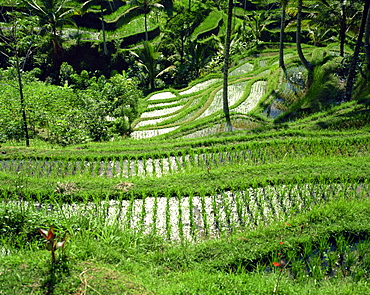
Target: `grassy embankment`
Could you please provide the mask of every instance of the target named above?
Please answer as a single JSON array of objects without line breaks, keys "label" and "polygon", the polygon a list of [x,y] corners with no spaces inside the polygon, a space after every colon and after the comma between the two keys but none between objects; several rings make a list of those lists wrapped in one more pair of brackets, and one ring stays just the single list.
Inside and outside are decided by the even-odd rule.
[{"label": "grassy embankment", "polygon": [[[5,294],[19,293],[52,294],[335,294],[369,294],[368,280],[370,268],[369,217],[369,149],[368,108],[366,102],[352,102],[332,107],[313,109],[312,102],[306,113],[298,112],[305,106],[297,99],[290,102],[296,109],[288,121],[277,123],[265,118],[263,125],[252,131],[242,131],[194,139],[148,139],[98,143],[62,148],[35,142],[27,149],[18,144],[9,142],[1,147],[0,183],[2,200],[0,207],[0,291]],[[45,242],[37,230],[41,227],[47,230],[52,224],[59,239],[67,238],[64,249],[57,249],[55,263],[44,246]],[[259,105],[254,111],[257,118],[263,107]]]},{"label": "grassy embankment", "polygon": [[[1,269],[0,290],[6,294],[14,293],[56,294],[75,293],[98,294],[303,294],[365,294],[369,292],[367,280],[370,267],[368,161],[369,140],[366,132],[294,131],[249,135],[239,134],[188,140],[161,142],[153,140],[87,145],[81,148],[36,147],[29,149],[6,145],[2,147],[2,158],[10,160],[8,168],[4,163],[1,181],[3,200],[1,207]],[[229,191],[237,197],[219,205],[215,198],[212,211],[201,206],[201,229],[193,224],[190,239],[184,235],[185,220],[196,220],[195,212],[187,209],[178,202],[176,207],[170,207],[172,199],[188,198],[189,207],[199,194],[202,198]],[[37,232],[38,226],[47,229],[53,223],[58,235],[70,234],[64,249],[56,250],[57,261],[54,265],[41,237]],[[118,154],[121,164],[129,158],[142,164],[142,176],[133,175],[139,172],[136,164],[132,165],[131,176],[110,172],[116,177],[111,177],[103,171]],[[113,212],[109,203],[103,201],[111,198],[120,200],[131,199],[125,213]],[[148,207],[136,208],[133,202],[137,196],[147,200],[154,196],[154,209],[158,215],[146,211]],[[164,197],[167,201],[165,232],[161,234],[158,223],[161,201]],[[64,171],[64,176],[51,169],[49,175],[45,171],[46,163],[61,162],[60,171]],[[38,158],[44,163],[25,168],[17,162],[22,158],[26,162]],[[63,201],[77,201],[75,211],[63,210]],[[116,185],[126,181],[135,185],[127,191],[118,191]],[[89,158],[103,164],[97,168],[83,168]],[[73,189],[58,190],[58,182],[73,184]],[[175,228],[180,232],[178,241],[168,240]],[[155,170],[147,165],[149,158],[159,160]],[[36,200],[43,201],[42,207],[33,205]],[[170,210],[178,211],[174,221]],[[158,177],[154,175],[157,171],[165,175]],[[213,211],[211,218],[203,213]],[[19,167],[19,172],[12,172],[12,168]],[[129,219],[134,217],[139,219],[134,223]],[[175,161],[164,162],[172,156]],[[240,191],[249,192],[244,196]]]}]

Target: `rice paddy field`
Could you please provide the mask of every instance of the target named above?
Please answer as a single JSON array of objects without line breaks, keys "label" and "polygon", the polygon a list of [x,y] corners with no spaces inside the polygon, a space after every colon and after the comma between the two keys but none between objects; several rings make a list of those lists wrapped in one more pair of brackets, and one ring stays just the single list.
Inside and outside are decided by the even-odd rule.
[{"label": "rice paddy field", "polygon": [[[303,285],[318,279],[326,284],[342,281],[348,286],[369,290],[358,283],[366,281],[370,251],[366,219],[357,219],[356,214],[365,214],[369,193],[369,133],[360,130],[351,132],[325,131],[282,131],[251,135],[243,132],[198,138],[163,140],[147,139],[63,148],[43,147],[26,149],[20,146],[3,146],[0,163],[1,187],[1,265],[0,290],[42,290],[41,294],[70,287],[77,292],[86,287],[86,294],[106,294],[111,291],[156,294],[177,294],[174,273],[195,281],[185,283],[183,288],[192,290],[193,294],[212,293],[221,278],[232,295],[253,291],[252,286],[234,285],[233,279],[248,282],[253,276],[261,285],[255,294],[265,294],[283,286]],[[59,261],[51,265],[37,228],[47,229],[52,225],[60,236],[69,234],[65,249],[58,250]],[[129,273],[133,276],[128,287],[122,282],[110,283],[104,277],[113,270],[114,277]],[[249,237],[262,232],[268,237],[266,242],[259,242],[262,251],[247,252],[243,247],[256,247],[256,240]],[[11,274],[11,268],[29,279],[27,284]],[[203,288],[193,276],[204,280],[208,275],[212,278]],[[165,273],[163,281],[154,283],[157,270]],[[280,255],[293,266],[285,268],[281,266]],[[31,268],[36,270],[37,283],[32,284]],[[38,256],[37,262],[24,256],[31,253]],[[329,220],[331,214],[340,214],[339,220]],[[139,272],[152,275],[152,281],[141,276]],[[326,288],[313,284],[319,294]],[[345,208],[348,204],[352,213],[347,217]],[[143,261],[149,264],[148,269],[143,272]],[[61,267],[67,268],[71,273],[62,273]],[[343,220],[351,220],[352,224],[342,224]],[[302,223],[299,218],[313,218]],[[5,280],[10,280],[10,287],[5,287]],[[289,232],[289,243],[285,236],[284,231]],[[343,244],[340,256],[338,242]],[[198,272],[205,267],[202,277]],[[229,243],[235,245],[231,252]],[[308,235],[302,230],[307,226]]]},{"label": "rice paddy field", "polygon": [[217,74],[201,79],[183,89],[168,89],[150,94],[143,103],[141,116],[133,124],[132,138],[100,143],[92,142],[76,146],[60,147],[34,140],[28,149],[18,142],[8,142],[0,146],[0,294],[321,294],[369,294],[370,257],[369,196],[370,141],[367,104],[350,101],[281,125],[273,121],[304,93],[305,74],[288,51],[286,59],[292,58],[288,82],[281,78],[276,67],[276,55],[263,55],[253,60],[243,60],[230,70],[229,99],[234,132],[225,132],[222,114],[222,80]]}]

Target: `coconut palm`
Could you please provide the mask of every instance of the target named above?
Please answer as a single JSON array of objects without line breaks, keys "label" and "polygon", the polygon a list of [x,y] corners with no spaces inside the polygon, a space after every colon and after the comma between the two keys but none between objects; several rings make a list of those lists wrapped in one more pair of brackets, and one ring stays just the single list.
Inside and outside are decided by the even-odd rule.
[{"label": "coconut palm", "polygon": [[193,80],[201,75],[202,71],[209,62],[212,57],[212,54],[210,54],[212,48],[209,47],[207,43],[200,43],[196,41],[189,41],[187,45],[188,45],[188,51],[187,49],[188,54],[185,57],[185,62],[188,67],[193,74],[194,72]]},{"label": "coconut palm", "polygon": [[160,55],[160,53],[153,45],[146,41],[145,41],[142,48],[136,52],[132,51],[131,54],[135,56],[137,65],[144,70],[148,76],[149,84],[150,88],[153,89],[155,88],[155,79],[158,73],[157,66],[158,62],[157,62]]},{"label": "coconut palm", "polygon": [[108,53],[106,42],[105,28],[105,24],[103,15],[104,11],[104,6],[106,3],[110,5],[110,1],[106,0],[89,0],[85,2],[84,2],[81,7],[81,13],[85,13],[94,6],[98,6],[100,11],[100,15],[102,31],[103,39],[103,50],[105,55],[109,54]]},{"label": "coconut palm", "polygon": [[51,33],[52,37],[51,42],[53,50],[54,58],[54,67],[58,72],[60,67],[62,60],[64,50],[62,46],[62,40],[58,32],[58,28],[62,30],[63,25],[68,23],[74,25],[74,21],[71,19],[74,14],[74,9],[66,9],[66,6],[70,0],[42,0],[38,1],[34,0],[24,0],[25,4],[30,8],[31,12],[39,17],[42,28],[45,32]]},{"label": "coconut palm", "polygon": [[145,41],[148,41],[148,34],[147,19],[147,15],[153,10],[158,10],[163,8],[164,6],[156,1],[157,0],[132,0],[128,2],[128,3],[133,7],[126,12],[127,14],[133,10],[137,10],[143,13],[144,13],[145,36]]},{"label": "coconut palm", "polygon": [[[290,1],[291,0],[281,0],[279,1],[281,8],[281,12],[280,29],[279,50],[279,65],[285,72],[284,53],[284,37],[285,27],[287,8]],[[264,0],[259,0],[257,3],[260,5],[266,5],[270,3],[272,3],[272,1]],[[265,27],[269,18],[260,23],[261,30],[260,28],[261,32]],[[246,9],[246,3],[244,3],[244,9]]]},{"label": "coconut palm", "polygon": [[367,19],[365,29],[365,34],[364,38],[365,42],[365,50],[366,56],[367,66],[368,76],[370,73],[370,45],[369,41],[370,37],[370,8],[368,12]]},{"label": "coconut palm", "polygon": [[189,34],[189,29],[196,20],[191,13],[186,12],[184,13],[179,13],[174,17],[168,20],[165,27],[163,31],[163,36],[161,40],[162,46],[165,46],[167,50],[175,53],[179,58],[181,64],[184,64],[184,59],[186,48],[189,38],[190,32]]},{"label": "coconut palm", "polygon": [[360,26],[357,40],[356,45],[349,70],[347,78],[346,88],[345,99],[349,101],[352,97],[352,90],[356,73],[356,69],[358,64],[358,61],[360,50],[362,47],[362,40],[368,20],[368,15],[369,11],[370,1],[366,0],[368,1],[365,1],[364,7],[362,15],[361,25]]},{"label": "coconut palm", "polygon": [[280,30],[279,49],[279,65],[285,72],[284,53],[284,35],[286,16],[286,8],[289,2],[289,0],[282,0],[280,1],[281,7],[281,23]]},{"label": "coconut palm", "polygon": [[224,52],[224,64],[223,75],[224,73],[223,80],[223,110],[225,115],[226,123],[227,130],[230,132],[232,131],[232,127],[229,110],[228,97],[228,72],[229,64],[230,46],[231,38],[232,22],[233,0],[229,0],[228,2],[227,23],[226,36]]},{"label": "coconut palm", "polygon": [[[340,56],[344,56],[344,48],[346,37],[346,33],[352,26],[357,19],[361,12],[361,10],[356,2],[349,3],[349,1],[343,0],[330,1],[324,0],[320,0],[319,2],[315,2],[313,7],[310,8],[310,16],[313,16],[312,19],[306,22],[308,27],[308,28],[313,27],[315,28],[316,32],[321,32],[327,33],[331,31],[337,31],[340,44]],[[325,34],[320,34],[322,39]]]},{"label": "coconut palm", "polygon": [[310,72],[313,68],[314,67],[305,57],[302,50],[301,43],[301,33],[302,13],[302,0],[298,0],[297,11],[297,20],[296,39],[296,43],[298,55],[304,67]]},{"label": "coconut palm", "polygon": [[256,45],[258,45],[258,43],[261,39],[262,35],[262,33],[271,22],[270,19],[271,15],[269,17],[265,11],[253,11],[251,15],[252,16],[245,16],[247,21],[247,26],[248,26],[253,37],[253,39]]}]

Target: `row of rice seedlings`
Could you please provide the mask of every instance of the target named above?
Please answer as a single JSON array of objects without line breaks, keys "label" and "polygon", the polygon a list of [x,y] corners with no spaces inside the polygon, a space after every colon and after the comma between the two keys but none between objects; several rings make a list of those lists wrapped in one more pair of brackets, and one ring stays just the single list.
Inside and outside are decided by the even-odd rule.
[{"label": "row of rice seedlings", "polygon": [[[198,225],[198,230],[201,236],[208,236],[208,235],[210,231],[209,223],[210,225],[209,218],[210,214],[207,214],[207,208],[206,197],[203,190],[201,190],[200,196],[198,200],[198,205],[196,211],[196,217],[199,222]],[[199,200],[200,202],[200,207],[199,204]]]},{"label": "row of rice seedlings", "polygon": [[[126,230],[127,229],[133,228],[134,224],[132,224],[133,218],[134,211],[133,213],[134,207],[134,203],[135,199],[133,194],[128,202],[128,204],[127,209],[125,213]],[[123,203],[127,203],[127,202],[123,202]]]},{"label": "row of rice seedlings", "polygon": [[[198,196],[191,192],[186,196],[179,192],[177,197],[172,197],[169,193],[164,197],[149,197],[145,196],[141,199],[135,199],[133,194],[129,200],[122,200],[122,196],[116,201],[102,200],[99,196],[92,202],[88,202],[88,195],[85,202],[74,204],[63,204],[58,201],[57,194],[50,197],[51,203],[43,205],[41,199],[37,202],[31,201],[33,197],[26,195],[20,209],[24,210],[26,203],[28,207],[33,207],[35,211],[48,207],[49,219],[60,215],[66,220],[72,219],[86,221],[84,216],[89,215],[95,216],[83,226],[94,228],[102,224],[113,224],[124,229],[131,229],[143,233],[154,233],[164,235],[167,239],[181,241],[196,240],[205,235],[210,236],[217,236],[231,232],[240,228],[251,228],[268,223],[276,219],[282,220],[297,212],[309,209],[316,204],[336,198],[353,198],[362,197],[370,193],[369,183],[347,183],[307,184],[302,183],[294,185],[270,186],[250,188],[242,191],[234,190],[219,194],[213,193],[210,197],[202,193]],[[13,204],[19,204],[14,200]]]},{"label": "row of rice seedlings", "polygon": [[[168,153],[167,157],[155,158],[147,157],[123,160],[118,158],[111,160],[103,159],[92,162],[84,162],[75,160],[71,161],[57,161],[40,164],[40,162],[34,161],[34,165],[29,164],[26,170],[30,176],[45,176],[46,174],[55,176],[57,175],[72,175],[89,173],[93,170],[93,175],[97,176],[112,177],[116,176],[127,177],[138,175],[155,175],[159,176],[178,171],[185,166],[185,171],[189,172],[195,168],[203,169],[209,166],[223,164],[247,163],[250,162],[257,164],[263,163],[277,159],[278,152],[270,152],[269,149],[261,149],[252,151],[240,148],[234,150],[230,149],[224,150],[220,149],[209,152],[202,150],[196,151],[190,150],[188,154],[182,152],[180,156],[170,156]],[[19,164],[15,169],[13,166],[8,165],[6,170],[13,169],[18,172],[23,164]]]},{"label": "row of rice seedlings", "polygon": [[153,205],[153,210],[151,211],[152,215],[152,232],[155,236],[157,233],[157,229],[158,211],[158,197],[155,193]]},{"label": "row of rice seedlings", "polygon": [[222,194],[223,204],[223,209],[224,215],[223,217],[225,221],[226,229],[228,232],[232,232],[234,228],[236,228],[238,225],[234,222],[234,218],[233,217],[237,214],[233,214],[232,209],[233,211],[234,203],[232,198],[232,194],[230,195],[228,195],[225,193]]},{"label": "row of rice seedlings", "polygon": [[325,237],[320,238],[316,243],[308,241],[299,246],[298,249],[292,249],[285,251],[282,249],[277,255],[272,258],[273,261],[279,260],[281,268],[281,263],[285,263],[290,266],[279,269],[284,272],[287,275],[298,281],[306,281],[308,276],[318,280],[329,279],[334,277],[341,278],[351,276],[357,281],[363,278],[367,277],[367,273],[370,266],[370,242],[369,238],[355,239],[341,235],[337,235],[334,239],[329,239]]},{"label": "row of rice seedlings", "polygon": [[231,148],[226,146],[203,148],[195,150],[191,149],[177,152],[177,155],[172,155],[161,156],[156,154],[124,159],[123,157],[117,157],[110,159],[100,157],[92,161],[87,158],[83,159],[47,160],[34,160],[30,158],[21,160],[5,160],[1,161],[0,170],[15,173],[23,171],[29,176],[36,177],[76,175],[81,174],[88,174],[93,176],[110,177],[128,177],[138,175],[155,175],[159,176],[183,170],[190,172],[194,169],[202,169],[209,166],[232,163],[233,164],[241,163],[246,164],[260,164],[277,160],[294,155],[294,157],[303,157],[311,155],[319,155],[323,156],[340,155],[346,156],[357,155],[368,155],[369,145],[367,138],[357,137],[356,138],[332,140],[315,140],[297,139],[289,145],[284,141],[276,141],[263,144],[257,143],[251,144],[247,143],[238,145]]},{"label": "row of rice seedlings", "polygon": [[188,214],[188,220],[190,232],[191,237],[192,236],[194,236],[196,229],[196,222],[195,218],[196,212],[193,200],[194,194],[193,196],[193,192],[190,192],[188,198],[188,207],[189,205]]},{"label": "row of rice seedlings", "polygon": [[[198,118],[199,119],[206,117],[222,109],[220,106],[222,106],[222,95],[223,91],[222,89],[217,91],[211,103]],[[230,105],[232,105],[242,97],[247,81],[243,81],[228,86],[229,97],[229,101]]]},{"label": "row of rice seedlings", "polygon": [[56,178],[60,173],[61,175],[61,170],[60,165],[62,164],[58,161],[52,161],[48,167],[46,169],[46,174],[51,177]]},{"label": "row of rice seedlings", "polygon": [[[126,177],[138,175],[155,175],[159,176],[181,170],[185,166],[184,170],[190,172],[194,169],[203,169],[207,167],[217,166],[224,163],[243,164],[253,163],[252,155],[251,151],[238,150],[234,151],[230,150],[223,153],[216,154],[208,153],[203,153],[197,154],[191,151],[189,155],[173,156],[168,155],[166,158],[154,159],[149,158],[120,160],[121,162],[115,160],[111,161],[96,161],[96,163],[76,161],[71,162],[67,161],[56,161],[52,162],[55,167],[44,166],[44,164],[32,165],[28,165],[28,169],[21,170],[29,176],[41,177],[45,175],[52,176],[60,176],[82,174],[90,174],[92,170],[96,171],[92,174],[107,177],[113,177],[115,176]],[[256,157],[260,159],[263,158],[263,151]],[[51,169],[52,173],[48,173]],[[40,172],[46,170],[46,172]]]},{"label": "row of rice seedlings", "polygon": [[136,130],[131,133],[131,138],[137,139],[141,139],[150,138],[158,136],[169,133],[177,129],[180,126],[173,126],[175,127],[170,127],[158,129],[139,130]]},{"label": "row of rice seedlings", "polygon": [[266,87],[267,83],[266,81],[256,81],[256,82],[252,84],[249,95],[248,96],[242,103],[235,107],[233,108],[232,106],[232,111],[238,112],[240,113],[247,114],[253,110],[258,104],[259,102],[262,98],[266,91]]},{"label": "row of rice seedlings", "polygon": [[176,164],[176,171],[182,171],[184,166],[184,162],[182,157],[181,152],[178,152],[176,156],[173,156],[173,158]]},{"label": "row of rice seedlings", "polygon": [[[178,202],[178,220],[177,224],[178,230],[178,235],[181,242],[185,241],[184,240],[184,230],[183,213],[183,208],[182,203],[183,199],[181,195],[182,194],[178,194],[178,198],[177,196]],[[191,211],[192,209],[189,205],[188,211]]]},{"label": "row of rice seedlings", "polygon": [[212,194],[211,200],[212,200],[212,211],[211,221],[213,218],[213,226],[216,232],[218,233],[221,231],[220,218],[220,209],[218,205],[217,198],[216,194]]},{"label": "row of rice seedlings", "polygon": [[251,195],[251,199],[253,208],[252,211],[254,214],[252,221],[256,226],[258,226],[265,223],[268,217],[265,214],[265,204],[262,202],[263,194],[260,189],[256,189],[249,191],[249,193]]},{"label": "row of rice seedlings", "polygon": [[171,223],[172,225],[171,218],[172,215],[171,210],[171,206],[170,201],[171,203],[171,198],[168,194],[166,197],[166,202],[165,221],[166,229],[165,227],[166,235],[167,239],[170,240],[171,238],[172,228]]}]

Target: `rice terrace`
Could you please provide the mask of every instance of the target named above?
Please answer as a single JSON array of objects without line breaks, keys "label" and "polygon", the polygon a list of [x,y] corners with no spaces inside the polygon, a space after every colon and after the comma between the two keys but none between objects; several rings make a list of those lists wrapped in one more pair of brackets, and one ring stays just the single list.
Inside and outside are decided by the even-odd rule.
[{"label": "rice terrace", "polygon": [[370,45],[370,14],[368,1],[257,1],[143,0],[121,1],[97,0],[31,0],[13,1],[1,0],[0,12],[0,294],[337,294],[370,294]]}]

